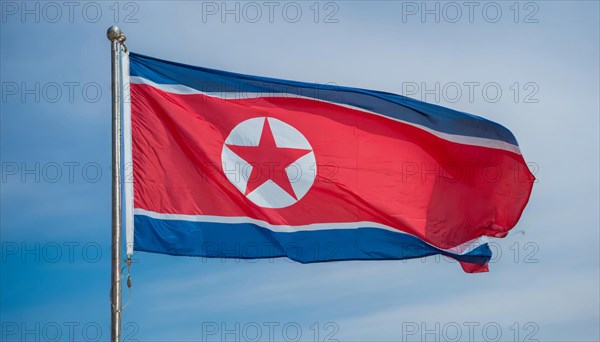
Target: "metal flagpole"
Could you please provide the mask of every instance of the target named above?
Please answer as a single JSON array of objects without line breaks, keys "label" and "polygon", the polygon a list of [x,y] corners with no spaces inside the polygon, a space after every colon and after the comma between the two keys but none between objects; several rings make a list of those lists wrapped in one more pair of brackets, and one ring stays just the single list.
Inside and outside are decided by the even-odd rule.
[{"label": "metal flagpole", "polygon": [[121,176],[120,172],[121,160],[121,99],[120,60],[120,53],[125,36],[117,26],[111,26],[107,32],[107,36],[111,43],[112,96],[112,249],[111,280],[111,341],[116,342],[120,341],[121,325],[121,270],[120,266],[121,252]]}]

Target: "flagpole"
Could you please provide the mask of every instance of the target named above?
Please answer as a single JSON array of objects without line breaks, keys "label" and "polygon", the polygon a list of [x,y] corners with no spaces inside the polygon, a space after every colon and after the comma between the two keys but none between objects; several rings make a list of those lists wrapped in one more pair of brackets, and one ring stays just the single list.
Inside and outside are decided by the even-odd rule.
[{"label": "flagpole", "polygon": [[120,53],[122,44],[126,37],[117,26],[111,26],[107,31],[107,37],[111,42],[112,108],[112,244],[111,283],[111,341],[116,342],[120,342],[121,324],[121,271],[120,267],[121,251],[121,176],[120,172],[121,158],[121,105],[120,64]]}]

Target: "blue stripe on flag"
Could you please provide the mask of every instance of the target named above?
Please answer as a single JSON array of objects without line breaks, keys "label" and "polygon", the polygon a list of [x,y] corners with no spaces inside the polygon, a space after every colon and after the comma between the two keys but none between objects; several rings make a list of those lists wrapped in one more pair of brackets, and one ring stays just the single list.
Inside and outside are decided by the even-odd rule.
[{"label": "blue stripe on flag", "polygon": [[477,116],[395,94],[371,90],[330,85],[309,83],[246,75],[166,61],[130,52],[130,75],[144,78],[159,84],[180,84],[207,93],[287,93],[357,107],[392,118],[427,127],[436,131],[451,134],[498,140],[517,146],[516,138],[508,129],[499,124]]},{"label": "blue stripe on flag", "polygon": [[135,215],[135,225],[134,250],[175,255],[250,259],[284,257],[303,263],[349,260],[395,260],[417,258],[439,254],[464,262],[484,265],[491,259],[491,251],[488,245],[484,244],[463,255],[454,254],[436,248],[409,234],[397,233],[378,228],[338,229],[292,232],[275,232],[250,223],[233,224],[227,223],[211,223],[175,220],[161,220],[142,215]]}]

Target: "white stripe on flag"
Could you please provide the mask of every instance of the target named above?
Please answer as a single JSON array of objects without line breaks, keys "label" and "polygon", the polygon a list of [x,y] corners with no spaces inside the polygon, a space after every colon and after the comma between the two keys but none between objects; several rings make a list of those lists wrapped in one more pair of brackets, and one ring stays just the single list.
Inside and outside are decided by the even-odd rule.
[{"label": "white stripe on flag", "polygon": [[220,92],[208,93],[180,84],[158,84],[150,80],[137,76],[130,76],[131,84],[143,84],[148,85],[165,92],[181,95],[200,95],[227,100],[274,97],[281,98],[299,98],[312,100],[331,104],[347,108],[382,117],[409,125],[423,130],[442,139],[453,142],[466,145],[471,145],[504,150],[518,154],[521,154],[520,148],[517,146],[504,141],[492,139],[452,134],[441,132],[428,127],[387,116],[361,108],[353,106],[289,93],[263,93],[241,92]]}]

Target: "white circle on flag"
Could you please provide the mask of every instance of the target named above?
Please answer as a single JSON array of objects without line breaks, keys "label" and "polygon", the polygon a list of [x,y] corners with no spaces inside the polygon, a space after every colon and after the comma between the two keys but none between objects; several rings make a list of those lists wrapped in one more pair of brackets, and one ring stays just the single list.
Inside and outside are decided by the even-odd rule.
[{"label": "white circle on flag", "polygon": [[233,128],[223,145],[221,158],[223,171],[227,179],[249,200],[258,206],[268,208],[283,208],[295,204],[304,197],[313,185],[317,171],[315,155],[309,142],[296,128],[280,120],[269,117],[258,117],[243,121]]}]

